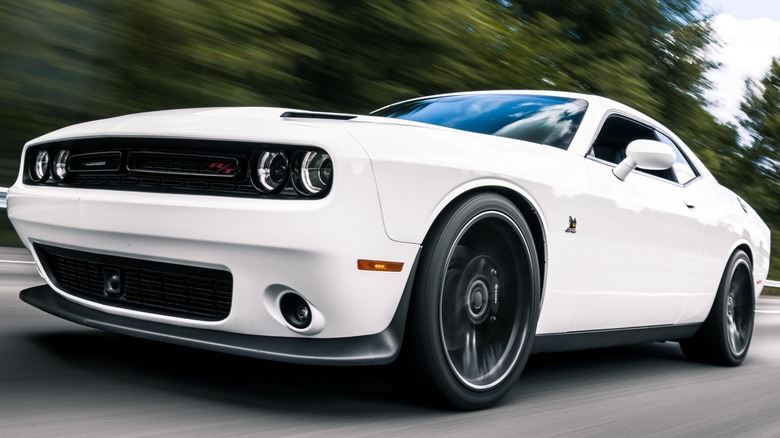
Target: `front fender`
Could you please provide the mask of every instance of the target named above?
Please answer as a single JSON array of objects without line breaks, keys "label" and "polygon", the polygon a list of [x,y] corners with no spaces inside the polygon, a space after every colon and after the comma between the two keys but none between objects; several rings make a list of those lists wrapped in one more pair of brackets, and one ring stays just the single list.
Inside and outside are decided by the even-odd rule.
[{"label": "front fender", "polygon": [[525,199],[537,213],[546,230],[547,206],[554,204],[544,201],[576,196],[577,185],[570,182],[582,179],[584,170],[581,157],[563,150],[521,141],[477,134],[394,126],[395,127],[353,132],[368,154],[376,181],[386,231],[389,238],[396,241],[420,244],[434,222],[451,202],[465,193],[482,188],[497,188],[510,191]]}]

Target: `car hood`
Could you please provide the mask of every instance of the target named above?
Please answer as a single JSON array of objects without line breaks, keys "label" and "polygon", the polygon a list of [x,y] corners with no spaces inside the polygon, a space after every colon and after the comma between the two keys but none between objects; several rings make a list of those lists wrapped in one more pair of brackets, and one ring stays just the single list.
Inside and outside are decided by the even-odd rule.
[{"label": "car hood", "polygon": [[[101,137],[162,137],[212,139],[246,141],[280,141],[284,143],[293,140],[289,133],[303,129],[331,129],[348,131],[350,126],[359,124],[411,125],[433,129],[450,129],[415,122],[371,116],[367,116],[313,112],[286,108],[264,107],[224,107],[222,108],[199,108],[170,110],[140,113],[87,122],[63,128],[31,140],[27,145],[70,139]],[[282,116],[291,113],[298,115],[290,117]],[[289,129],[290,125],[297,128],[293,130]]]}]

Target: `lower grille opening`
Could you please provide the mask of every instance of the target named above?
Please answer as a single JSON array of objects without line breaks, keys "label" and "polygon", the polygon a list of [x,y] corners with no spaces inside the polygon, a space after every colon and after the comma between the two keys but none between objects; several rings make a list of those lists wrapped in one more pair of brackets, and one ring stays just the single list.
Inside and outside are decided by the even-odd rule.
[{"label": "lower grille opening", "polygon": [[72,250],[35,243],[34,248],[48,276],[58,288],[75,296],[106,305],[164,315],[211,321],[221,320],[227,317],[231,310],[233,282],[232,274],[228,271],[112,256]]}]

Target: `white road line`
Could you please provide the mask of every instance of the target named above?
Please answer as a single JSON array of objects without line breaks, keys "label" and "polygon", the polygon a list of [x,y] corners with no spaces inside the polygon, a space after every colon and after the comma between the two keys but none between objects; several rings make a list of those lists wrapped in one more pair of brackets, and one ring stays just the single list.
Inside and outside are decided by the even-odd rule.
[{"label": "white road line", "polygon": [[766,286],[776,288],[780,288],[780,281],[766,280],[764,282],[765,287]]},{"label": "white road line", "polygon": [[5,260],[0,260],[0,263],[11,264],[34,264],[34,262],[30,261],[25,261]]},{"label": "white road line", "polygon": [[755,310],[755,313],[774,314],[780,314],[780,310]]}]

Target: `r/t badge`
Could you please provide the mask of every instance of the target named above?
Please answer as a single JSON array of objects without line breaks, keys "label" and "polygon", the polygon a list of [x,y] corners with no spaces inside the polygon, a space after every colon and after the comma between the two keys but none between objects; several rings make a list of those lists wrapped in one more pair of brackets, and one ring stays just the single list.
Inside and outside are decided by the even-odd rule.
[{"label": "r/t badge", "polygon": [[577,221],[575,217],[569,216],[569,225],[565,232],[570,233],[576,233]]}]

